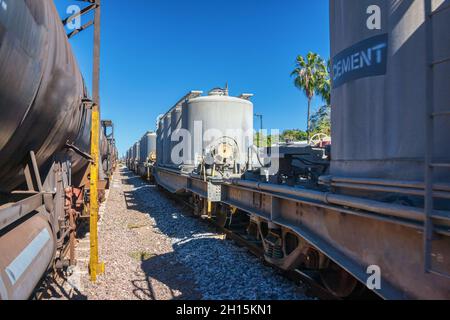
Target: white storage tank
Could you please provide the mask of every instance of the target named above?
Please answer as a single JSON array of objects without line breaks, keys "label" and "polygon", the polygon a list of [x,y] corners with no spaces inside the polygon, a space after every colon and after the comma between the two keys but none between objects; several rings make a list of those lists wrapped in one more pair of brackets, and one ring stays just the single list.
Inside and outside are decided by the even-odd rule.
[{"label": "white storage tank", "polygon": [[133,165],[137,164],[136,163],[137,161],[138,163],[140,159],[140,155],[139,142],[136,142],[133,147],[133,160],[134,164]]},{"label": "white storage tank", "polygon": [[157,137],[157,142],[156,152],[157,160],[157,164],[160,165],[163,163],[163,149],[164,151],[163,144],[163,128],[164,122],[161,116],[157,120],[157,133],[156,131]]},{"label": "white storage tank", "polygon": [[[427,114],[427,104],[431,101],[427,96],[427,75],[430,70],[431,61],[441,61],[450,57],[450,10],[438,11],[450,5],[450,1],[440,0],[423,1],[399,0],[330,0],[332,75],[333,80],[332,99],[332,134],[333,140],[331,173],[335,176],[399,180],[424,181],[424,161],[427,144],[434,144],[434,159],[438,162],[450,162],[450,148],[448,142],[450,135],[450,117],[440,117],[435,119],[434,141],[427,141],[425,127]],[[450,61],[434,65],[431,75],[434,80],[434,112],[450,111]],[[437,182],[450,182],[450,169],[435,170]],[[432,40],[427,33],[427,23],[432,23]],[[437,12],[432,19],[427,19],[427,10]],[[429,49],[435,50],[430,60],[427,56]],[[380,22],[378,30],[378,17]]]},{"label": "white storage tank", "polygon": [[[210,92],[207,96],[202,96],[187,100],[183,108],[183,116],[184,126],[191,134],[191,143],[190,154],[186,155],[185,165],[197,167],[201,161],[201,159],[209,153],[220,144],[225,144],[229,146],[226,152],[235,152],[235,155],[229,155],[235,157],[236,164],[242,168],[246,166],[248,151],[249,147],[253,144],[253,103],[246,99],[229,96],[227,90],[215,89]],[[200,129],[202,136],[197,135]]]},{"label": "white storage tank", "polygon": [[147,134],[147,152],[148,156],[153,155],[151,154],[156,154],[156,142],[157,136],[155,132],[151,132]]},{"label": "white storage tank", "polygon": [[247,99],[253,96],[248,94],[241,97],[229,97],[227,89],[217,89],[211,90],[207,96],[202,96],[203,91],[192,91],[179,100],[177,104],[166,113],[160,121],[161,125],[157,132],[159,148],[163,149],[162,156],[158,156],[158,164],[188,171],[198,169],[200,164],[204,163],[211,167],[215,164],[217,169],[226,167],[237,174],[246,167],[249,147],[253,144],[253,104]]},{"label": "white storage tank", "polygon": [[183,155],[177,154],[179,155],[172,155],[172,151],[173,151],[175,146],[182,140],[180,139],[176,139],[176,135],[179,131],[179,130],[183,129],[182,108],[181,104],[176,105],[171,111],[171,131],[172,135],[170,143],[170,147],[171,153],[170,152],[171,164],[172,164],[176,166],[176,158]]},{"label": "white storage tank", "polygon": [[147,132],[141,139],[139,144],[141,145],[139,146],[140,152],[140,163],[144,163],[148,161],[151,156],[151,155],[156,153],[156,133],[152,132]]},{"label": "white storage tank", "polygon": [[163,121],[163,128],[162,132],[163,140],[163,160],[162,164],[167,166],[171,164],[171,131],[172,133],[171,126],[171,114],[169,113],[164,116]]}]

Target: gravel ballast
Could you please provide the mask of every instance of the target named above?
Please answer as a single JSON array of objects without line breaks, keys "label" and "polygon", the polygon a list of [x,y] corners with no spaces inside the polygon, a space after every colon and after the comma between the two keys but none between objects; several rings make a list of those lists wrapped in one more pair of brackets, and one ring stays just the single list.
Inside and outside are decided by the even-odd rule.
[{"label": "gravel ballast", "polygon": [[156,187],[147,183],[125,168],[121,168],[115,175],[99,225],[100,259],[106,263],[106,273],[98,277],[98,281],[94,284],[89,281],[87,274],[82,277],[78,295],[88,299],[115,300],[141,299],[146,300],[194,299],[215,300],[301,300],[310,299],[304,294],[305,289],[277,273],[273,268],[266,266],[257,258],[249,253],[245,248],[239,247],[232,241],[224,240],[224,236],[200,220],[190,216],[186,207],[170,199]]}]

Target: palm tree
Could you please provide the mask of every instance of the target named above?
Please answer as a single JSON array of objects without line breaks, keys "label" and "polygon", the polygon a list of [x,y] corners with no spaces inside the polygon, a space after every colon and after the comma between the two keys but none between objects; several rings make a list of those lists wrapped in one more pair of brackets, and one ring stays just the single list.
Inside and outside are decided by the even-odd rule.
[{"label": "palm tree", "polygon": [[324,63],[320,65],[320,68],[324,68],[321,71],[322,78],[319,82],[318,89],[317,87],[316,94],[318,95],[325,101],[328,107],[332,106],[331,105],[331,83],[330,74],[331,62],[332,61],[328,60],[327,64]]},{"label": "palm tree", "polygon": [[321,94],[321,88],[325,94],[325,83],[327,68],[323,59],[316,53],[309,52],[306,57],[298,56],[296,62],[296,67],[290,76],[294,78],[294,83],[296,87],[304,92],[308,100],[307,127],[307,133],[308,141],[310,138],[310,126],[311,104],[312,99],[317,93]]}]

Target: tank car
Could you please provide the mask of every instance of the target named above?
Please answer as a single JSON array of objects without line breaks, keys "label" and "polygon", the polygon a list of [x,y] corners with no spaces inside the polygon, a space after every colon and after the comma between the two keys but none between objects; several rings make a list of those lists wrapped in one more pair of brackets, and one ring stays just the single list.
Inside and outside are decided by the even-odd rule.
[{"label": "tank car", "polygon": [[138,140],[133,146],[133,151],[131,168],[133,172],[137,173],[138,171],[138,166],[140,159],[140,145]]},{"label": "tank car", "polygon": [[[279,144],[265,157],[260,157],[251,143],[231,134],[223,134],[224,129],[253,129],[253,105],[243,96],[239,98],[229,97],[226,89],[214,89],[206,97],[197,91],[190,92],[158,120],[157,139],[157,162],[153,171],[156,183],[170,192],[186,197],[194,208],[195,214],[213,220],[221,226],[240,232],[263,250],[265,260],[284,270],[319,280],[337,298],[352,297],[368,290],[385,299],[450,299],[450,149],[445,147],[450,128],[450,90],[450,41],[444,41],[450,29],[450,0],[419,1],[399,0],[330,0],[332,139],[332,146],[294,145]],[[205,134],[210,129],[219,129]]]},{"label": "tank car", "polygon": [[207,96],[202,96],[202,91],[192,91],[186,95],[160,119],[159,137],[157,141],[157,150],[161,150],[157,155],[157,162],[159,166],[196,174],[219,176],[239,176],[245,171],[249,148],[253,142],[253,104],[247,99],[228,96],[228,89],[217,88],[210,91]]},{"label": "tank car", "polygon": [[[244,236],[259,244],[264,251],[265,260],[284,270],[319,279],[332,294],[340,298],[353,296],[366,289],[385,299],[450,299],[450,149],[445,147],[445,140],[450,132],[449,102],[450,68],[450,41],[443,41],[450,30],[450,1],[330,0],[332,92],[332,149],[307,146],[281,146],[259,165],[260,174],[268,172],[268,176],[260,176],[245,166],[243,176],[221,174],[217,177],[213,166],[232,153],[228,148],[214,152],[208,140],[185,140],[198,145],[179,166],[167,161],[167,156],[160,158],[154,171],[157,183],[172,193],[184,194],[194,206],[196,214],[213,219],[222,226],[243,230]],[[187,95],[177,105],[184,105],[182,118],[192,131],[197,116],[220,128],[220,122],[234,112],[222,112],[203,106],[217,103],[214,91],[212,96],[202,97]],[[246,127],[240,117],[232,117],[231,127]],[[373,12],[380,12],[380,26],[373,26]],[[279,172],[271,172],[269,168],[277,161],[282,164]],[[162,123],[161,135],[167,135],[166,121]],[[172,147],[171,154],[176,156],[178,149]],[[230,172],[231,165],[221,169]],[[164,154],[167,143],[163,143]]]},{"label": "tank car", "polygon": [[101,155],[102,165],[103,170],[107,180],[109,181],[114,172],[118,158],[117,153],[117,149],[115,144],[114,129],[114,123],[110,120],[103,120],[102,123],[101,146],[102,151]]},{"label": "tank car", "polygon": [[0,11],[0,224],[0,299],[24,299],[29,297],[45,272],[50,268],[64,268],[74,263],[73,247],[75,239],[74,226],[77,217],[81,214],[84,196],[84,187],[88,184],[87,173],[89,162],[91,119],[90,101],[84,82],[53,1],[45,0],[27,1],[26,0],[3,1]]},{"label": "tank car", "polygon": [[148,132],[139,140],[139,148],[140,154],[139,161],[137,169],[137,174],[150,180],[152,176],[151,174],[153,165],[156,160],[156,143],[157,137],[156,133],[152,132]]},{"label": "tank car", "polygon": [[132,148],[131,148],[129,149],[128,149],[126,157],[126,166],[130,169],[131,169],[131,165],[132,153]]},{"label": "tank car", "polygon": [[[450,132],[450,117],[436,117],[432,141],[428,138],[426,132],[427,105],[434,102],[434,113],[447,110],[450,99],[450,91],[445,89],[449,83],[450,63],[433,64],[450,55],[450,42],[442,40],[448,37],[449,11],[437,12],[449,2],[442,0],[427,1],[331,1],[331,46],[333,82],[332,97],[333,148],[332,175],[345,179],[349,186],[359,179],[377,179],[377,183],[386,185],[399,180],[417,184],[425,178],[424,164],[429,144],[433,145],[433,158],[440,162],[450,161],[450,148],[444,147]],[[366,12],[369,8],[379,8],[381,14],[379,30],[366,26],[370,17]],[[450,171],[439,167],[435,172],[434,179],[437,184],[449,182]],[[432,93],[426,88],[435,83]],[[430,20],[426,16],[435,11]],[[352,18],[348,12],[355,12]]]}]

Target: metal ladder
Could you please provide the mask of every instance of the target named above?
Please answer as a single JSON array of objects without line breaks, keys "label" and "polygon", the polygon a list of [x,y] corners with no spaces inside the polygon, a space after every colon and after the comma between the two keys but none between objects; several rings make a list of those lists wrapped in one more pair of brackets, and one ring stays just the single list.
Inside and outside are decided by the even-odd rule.
[{"label": "metal ladder", "polygon": [[434,162],[434,122],[436,118],[450,116],[450,111],[435,112],[434,89],[434,71],[436,67],[442,64],[450,62],[450,57],[438,60],[434,60],[433,18],[438,14],[450,8],[450,4],[433,11],[431,0],[425,0],[427,44],[427,62],[429,62],[429,68],[427,72],[427,78],[426,97],[427,101],[426,134],[426,138],[427,144],[425,158],[425,203],[424,246],[425,272],[441,276],[450,279],[450,274],[433,269],[432,262],[433,247],[432,245],[436,232],[433,221],[434,201],[434,195],[433,190],[434,186],[433,177],[435,168],[445,168],[450,169],[450,163],[441,162],[441,163]]}]

